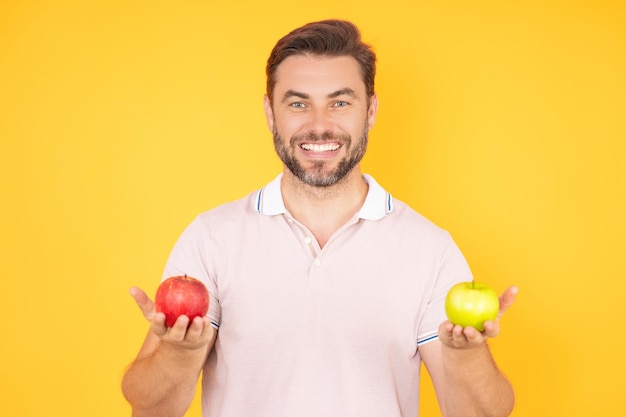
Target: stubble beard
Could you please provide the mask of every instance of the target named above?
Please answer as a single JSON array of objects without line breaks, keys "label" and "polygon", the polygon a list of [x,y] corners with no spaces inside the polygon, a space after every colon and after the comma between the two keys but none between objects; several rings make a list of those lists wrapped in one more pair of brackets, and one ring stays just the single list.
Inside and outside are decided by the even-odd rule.
[{"label": "stubble beard", "polygon": [[[337,135],[327,131],[322,134],[311,132],[305,134],[292,136],[289,142],[289,147],[285,147],[285,142],[276,127],[276,123],[274,121],[273,138],[276,152],[283,163],[293,175],[305,184],[315,187],[329,187],[338,183],[361,161],[366,152],[368,141],[368,124],[366,120],[361,136],[355,141],[349,134]],[[347,154],[339,163],[335,169],[328,169],[326,161],[320,161],[314,162],[312,166],[308,168],[303,167],[296,157],[296,151],[297,143],[304,141],[311,142],[326,141],[336,139],[347,149]]]}]

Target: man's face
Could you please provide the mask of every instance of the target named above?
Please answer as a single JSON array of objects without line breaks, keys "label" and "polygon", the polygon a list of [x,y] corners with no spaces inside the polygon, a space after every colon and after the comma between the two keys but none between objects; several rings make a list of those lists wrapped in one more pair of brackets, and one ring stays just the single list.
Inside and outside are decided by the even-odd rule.
[{"label": "man's face", "polygon": [[273,134],[276,151],[284,164],[292,174],[305,183],[314,186],[327,186],[335,184],[357,166],[365,153],[369,129],[373,126],[377,109],[377,99],[367,97],[357,61],[351,57],[320,57],[297,55],[285,59],[277,68],[273,105],[265,97],[265,108],[268,125]]}]

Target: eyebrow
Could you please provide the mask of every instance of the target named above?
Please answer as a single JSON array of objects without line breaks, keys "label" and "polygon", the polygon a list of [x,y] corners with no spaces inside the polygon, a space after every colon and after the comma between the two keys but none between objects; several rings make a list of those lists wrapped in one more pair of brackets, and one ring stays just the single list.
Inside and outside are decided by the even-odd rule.
[{"label": "eyebrow", "polygon": [[303,99],[307,99],[311,97],[307,94],[290,89],[288,90],[287,90],[283,96],[281,102],[285,102],[289,99],[295,97]]},{"label": "eyebrow", "polygon": [[327,96],[327,98],[336,98],[342,96],[346,95],[344,96],[356,97],[356,94],[354,90],[346,87],[346,88],[341,89],[332,93]]},{"label": "eyebrow", "polygon": [[[281,101],[284,102],[293,97],[304,99],[309,99],[310,95],[305,93],[290,89],[284,93]],[[330,99],[335,98],[346,95],[352,97],[356,97],[356,94],[353,89],[347,87],[342,89],[338,90],[327,95],[327,98]]]}]

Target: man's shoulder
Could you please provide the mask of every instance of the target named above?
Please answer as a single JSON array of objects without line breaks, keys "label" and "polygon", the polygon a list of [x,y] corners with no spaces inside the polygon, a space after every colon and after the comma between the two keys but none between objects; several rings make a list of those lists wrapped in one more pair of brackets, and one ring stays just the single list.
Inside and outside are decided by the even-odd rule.
[{"label": "man's shoulder", "polygon": [[214,207],[199,213],[198,217],[199,219],[215,221],[224,220],[231,218],[236,218],[241,220],[242,215],[251,215],[258,212],[254,209],[254,201],[255,201],[260,190],[255,190],[242,197],[229,201],[221,203]]},{"label": "man's shoulder", "polygon": [[426,233],[442,237],[448,235],[448,231],[405,202],[399,199],[393,198],[393,210],[388,217],[391,223],[395,223],[407,230],[418,230],[422,233]]}]

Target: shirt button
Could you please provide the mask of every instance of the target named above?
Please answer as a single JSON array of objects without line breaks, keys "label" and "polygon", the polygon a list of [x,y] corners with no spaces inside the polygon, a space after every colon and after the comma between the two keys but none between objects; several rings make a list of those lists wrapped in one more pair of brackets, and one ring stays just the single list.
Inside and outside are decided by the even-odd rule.
[{"label": "shirt button", "polygon": [[314,265],[317,266],[319,266],[321,262],[319,261],[321,260],[317,259],[314,261]]},{"label": "shirt button", "polygon": [[309,244],[311,242],[311,238],[309,237],[305,237],[304,240],[305,243]]}]

